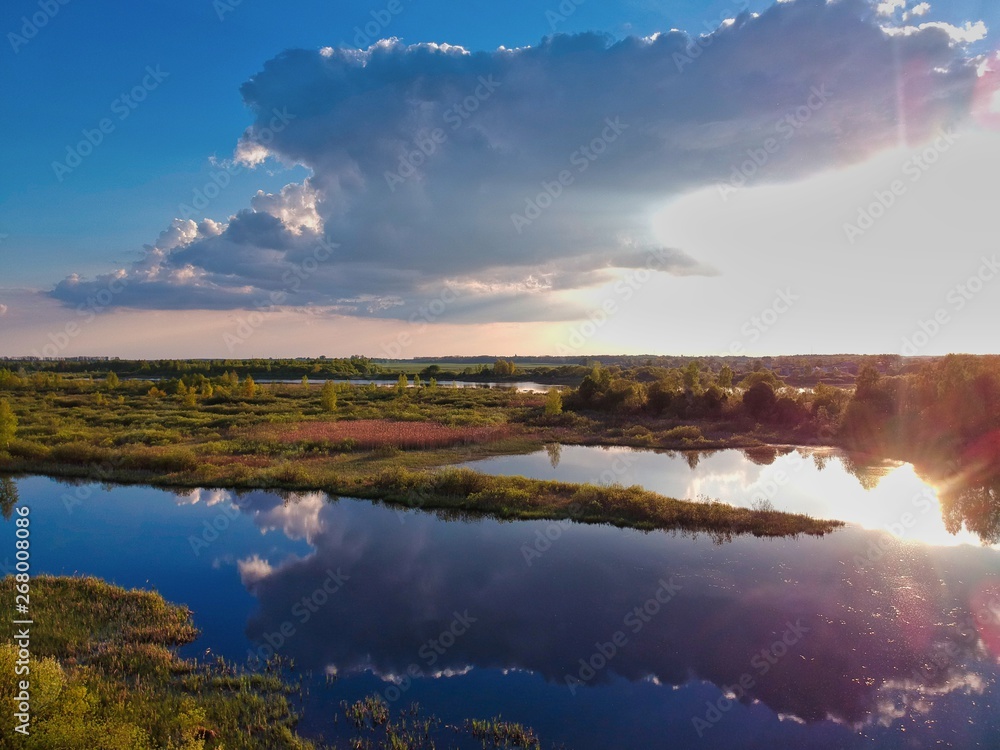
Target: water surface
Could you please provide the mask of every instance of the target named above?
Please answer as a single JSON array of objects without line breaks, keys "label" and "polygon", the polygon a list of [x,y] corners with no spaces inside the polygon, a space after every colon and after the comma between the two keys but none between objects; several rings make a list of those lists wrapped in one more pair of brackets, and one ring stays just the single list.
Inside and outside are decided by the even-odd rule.
[{"label": "water surface", "polygon": [[[344,727],[330,723],[340,701],[378,692],[400,707],[416,700],[448,721],[499,714],[535,727],[547,744],[574,748],[729,748],[996,747],[1000,733],[996,678],[1000,648],[1000,558],[993,548],[921,544],[853,526],[823,538],[769,539],[742,537],[721,545],[707,537],[551,522],[458,521],[354,500],[254,492],[241,496],[214,489],[181,494],[146,488],[69,485],[33,476],[16,480],[21,502],[32,506],[35,572],[94,574],[128,587],[155,588],[171,600],[188,604],[204,636],[185,653],[212,652],[239,659],[276,647],[312,677],[303,730],[333,736]],[[0,524],[0,560],[13,558],[13,523]],[[728,699],[743,683],[743,702]]]},{"label": "water surface", "polygon": [[552,445],[546,450],[524,455],[511,455],[470,462],[462,465],[485,473],[577,482],[637,484],[666,496],[687,499],[716,499],[746,508],[765,500],[778,510],[807,514],[814,517],[839,520],[889,532],[902,539],[938,545],[980,544],[980,536],[964,528],[955,534],[948,530],[941,510],[939,489],[919,476],[912,465],[888,459],[859,467],[848,456],[832,449],[767,447],[753,450],[685,451],[650,451],[622,447],[566,446]]}]

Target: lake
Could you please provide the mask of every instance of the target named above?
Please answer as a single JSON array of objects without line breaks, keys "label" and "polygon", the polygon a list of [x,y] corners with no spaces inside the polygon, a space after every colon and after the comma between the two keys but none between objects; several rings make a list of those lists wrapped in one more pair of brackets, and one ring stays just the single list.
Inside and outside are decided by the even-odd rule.
[{"label": "lake", "polygon": [[[545,384],[527,381],[464,381],[443,379],[438,381],[438,387],[455,388],[490,388],[514,390],[521,392],[538,393],[543,393],[555,388],[565,388],[565,385],[553,384]],[[334,383],[358,386],[373,384],[382,387],[396,387],[396,380],[384,379],[365,379],[330,379]],[[302,379],[279,379],[259,378],[255,382],[264,383],[299,384]],[[326,378],[310,379],[310,385],[317,386],[327,382]],[[411,382],[409,387],[416,387],[412,385],[413,376],[407,376]],[[428,379],[424,378],[422,383],[427,384]]]},{"label": "lake", "polygon": [[978,543],[978,537],[967,529],[955,534],[947,532],[938,503],[938,490],[918,476],[912,465],[886,460],[860,467],[834,449],[771,447],[750,450],[686,451],[658,452],[619,447],[572,446],[550,445],[547,450],[524,455],[510,455],[470,462],[462,465],[486,473],[575,482],[637,484],[664,495],[684,499],[709,498],[751,508],[755,501],[766,500],[779,510],[854,523],[869,529],[881,529],[908,540],[940,545]]},{"label": "lake", "polygon": [[[884,466],[877,486],[867,490],[837,455],[793,451],[765,465],[732,450],[701,457],[565,448],[555,468],[551,454],[518,457],[526,473],[583,471],[590,480],[633,458],[620,480],[683,496],[701,494],[751,502],[753,484],[787,475],[772,499],[776,507],[814,504],[861,520],[824,538],[737,539],[721,544],[706,535],[652,532],[544,521],[460,520],[325,495],[207,490],[179,493],[147,488],[62,483],[43,477],[16,478],[21,503],[31,505],[35,572],[93,574],[123,586],[152,588],[192,609],[203,636],[183,653],[211,652],[240,660],[273,649],[293,658],[310,682],[302,730],[332,738],[345,726],[331,722],[339,703],[377,691],[398,708],[416,700],[446,721],[497,715],[535,727],[547,748],[823,748],[996,747],[1000,737],[997,678],[1000,649],[1000,551],[965,537],[937,540],[932,508],[910,534],[877,530],[890,515],[858,515],[865,504],[906,503],[919,480],[906,465]],[[0,524],[0,561],[13,561],[13,523]]]}]

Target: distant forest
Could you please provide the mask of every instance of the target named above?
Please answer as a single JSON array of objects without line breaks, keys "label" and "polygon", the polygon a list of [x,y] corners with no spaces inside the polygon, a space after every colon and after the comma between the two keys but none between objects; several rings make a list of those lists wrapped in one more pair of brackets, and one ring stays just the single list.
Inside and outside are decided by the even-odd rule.
[{"label": "distant forest", "polygon": [[374,379],[395,380],[400,373],[421,375],[424,379],[513,381],[522,380],[577,386],[597,366],[634,370],[683,369],[695,362],[703,371],[719,373],[728,367],[736,381],[753,372],[770,371],[789,385],[804,387],[824,383],[831,385],[852,385],[858,373],[867,365],[885,377],[911,374],[941,358],[905,358],[898,355],[810,355],[750,357],[742,356],[704,357],[636,355],[606,355],[582,357],[545,356],[527,357],[466,356],[420,357],[407,360],[380,359],[356,355],[347,358],[236,359],[171,359],[135,360],[101,357],[84,357],[57,359],[0,358],[3,367],[12,371],[20,369],[67,374],[88,374],[112,372],[123,378],[174,378],[195,373],[213,378],[230,372],[259,379],[300,379],[303,375],[313,379]]}]

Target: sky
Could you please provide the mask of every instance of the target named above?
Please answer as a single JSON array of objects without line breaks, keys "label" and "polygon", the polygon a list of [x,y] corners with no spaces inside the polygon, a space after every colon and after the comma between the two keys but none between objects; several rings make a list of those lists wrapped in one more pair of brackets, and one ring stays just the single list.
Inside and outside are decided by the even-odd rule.
[{"label": "sky", "polygon": [[895,353],[998,352],[995,325],[1000,308],[995,176],[1000,163],[1000,7],[992,0],[701,0],[574,0],[526,2],[183,0],[125,4],[78,0],[12,0],[0,16],[0,356],[244,357],[497,355]]}]

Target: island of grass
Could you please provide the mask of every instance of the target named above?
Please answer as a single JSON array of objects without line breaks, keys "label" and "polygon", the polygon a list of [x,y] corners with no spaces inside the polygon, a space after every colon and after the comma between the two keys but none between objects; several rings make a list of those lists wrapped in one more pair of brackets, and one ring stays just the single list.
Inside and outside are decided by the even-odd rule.
[{"label": "island of grass", "polygon": [[[294,734],[296,716],[289,701],[294,689],[272,672],[250,673],[219,661],[208,664],[179,658],[174,647],[193,641],[197,635],[186,608],[166,603],[158,594],[144,591],[127,591],[94,578],[59,578],[41,576],[31,580],[30,701],[28,734],[16,731],[18,721],[9,709],[0,714],[0,746],[1,750],[97,748],[108,750],[139,750],[168,747],[186,750],[219,747],[312,749],[313,745]],[[8,640],[0,644],[0,699],[5,707],[13,706],[19,688],[15,671],[19,647]],[[0,580],[0,599],[13,602],[14,578]]]},{"label": "island of grass", "polygon": [[[165,748],[176,750],[333,750],[339,747],[405,750],[441,747],[457,734],[480,741],[483,747],[540,750],[541,745],[532,729],[496,718],[468,720],[459,726],[449,726],[411,706],[395,713],[376,695],[341,706],[349,727],[347,743],[327,745],[305,739],[296,732],[298,717],[293,703],[301,688],[289,682],[280,662],[272,661],[258,670],[216,659],[208,662],[178,657],[175,647],[193,641],[198,634],[187,608],[168,603],[155,592],[122,589],[95,578],[41,576],[31,580],[31,626],[28,720],[25,733],[14,709],[24,676],[14,668],[25,661],[16,644],[8,639],[0,641],[0,732],[0,750],[149,750]],[[0,601],[14,600],[14,578],[0,579]]]},{"label": "island of grass", "polygon": [[[550,443],[636,444],[635,436],[612,424],[552,408],[551,396],[506,390],[355,386],[348,385],[272,384],[265,386],[235,378],[173,384],[44,376],[29,380],[30,387],[8,387],[4,394],[18,420],[16,435],[0,448],[0,470],[177,488],[210,487],[326,492],[335,496],[360,497],[413,507],[525,519],[565,519],[646,529],[674,529],[725,536],[745,533],[763,536],[829,533],[842,523],[766,509],[747,509],[721,503],[671,499],[637,487],[572,483],[486,475],[454,466],[488,456],[537,450]],[[668,423],[657,435],[643,426],[645,447],[696,449],[762,445],[756,438]]]}]

